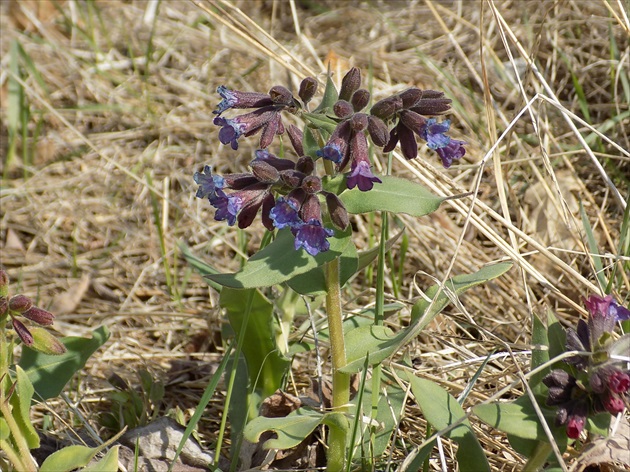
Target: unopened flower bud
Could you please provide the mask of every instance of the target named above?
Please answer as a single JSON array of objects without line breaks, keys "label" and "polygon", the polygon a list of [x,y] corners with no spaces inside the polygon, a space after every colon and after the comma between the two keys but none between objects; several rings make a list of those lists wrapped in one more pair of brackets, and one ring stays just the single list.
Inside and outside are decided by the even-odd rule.
[{"label": "unopened flower bud", "polygon": [[12,325],[18,336],[26,346],[32,346],[34,341],[31,333],[27,327],[20,321],[16,318],[12,318]]},{"label": "unopened flower bud", "polygon": [[287,131],[290,141],[298,157],[304,156],[303,141],[303,132],[295,125],[292,124],[288,126]]},{"label": "unopened flower bud", "polygon": [[301,212],[301,216],[303,221],[307,222],[313,219],[315,219],[321,222],[321,206],[317,195],[310,194],[312,195],[307,195],[302,205]]},{"label": "unopened flower bud", "polygon": [[358,90],[361,84],[361,74],[360,69],[354,67],[349,70],[343,78],[342,81],[339,95],[339,99],[342,100],[349,101],[356,90]]},{"label": "unopened flower bud", "polygon": [[607,380],[608,385],[614,393],[621,394],[627,392],[630,388],[630,376],[627,374],[620,371],[616,371],[611,374]]},{"label": "unopened flower bud", "polygon": [[402,100],[402,108],[411,108],[417,105],[417,104],[423,96],[423,91],[417,88],[410,88],[400,93],[399,96]]},{"label": "unopened flower bud", "polygon": [[616,415],[622,412],[625,407],[624,402],[621,398],[614,394],[610,393],[603,398],[603,405],[606,410],[612,415]]},{"label": "unopened flower bud", "polygon": [[260,182],[267,183],[275,183],[279,180],[280,174],[278,170],[270,164],[260,159],[256,159],[251,162],[250,166],[254,175]]},{"label": "unopened flower bud", "polygon": [[274,104],[290,105],[294,105],[294,100],[292,95],[290,91],[286,88],[282,86],[275,86],[270,89],[269,94]]},{"label": "unopened flower bud", "polygon": [[373,142],[377,146],[382,147],[386,145],[389,139],[389,131],[387,127],[383,121],[379,118],[375,116],[368,115],[368,131]]},{"label": "unopened flower bud", "polygon": [[371,114],[380,118],[383,120],[386,120],[392,117],[396,112],[400,111],[403,107],[403,101],[401,97],[397,95],[398,96],[389,97],[378,102],[371,107],[370,112]]},{"label": "unopened flower bud", "polygon": [[309,156],[303,156],[299,158],[296,164],[296,170],[306,175],[310,175],[314,171],[315,165],[313,159]]},{"label": "unopened flower bud", "polygon": [[280,172],[280,176],[283,182],[288,186],[292,188],[296,188],[300,186],[302,181],[304,177],[303,173],[293,170],[288,170]]},{"label": "unopened flower bud", "polygon": [[326,202],[329,214],[334,225],[343,230],[346,229],[349,224],[349,218],[348,213],[342,201],[338,197],[338,196],[331,192],[326,192]]},{"label": "unopened flower bud", "polygon": [[5,297],[8,295],[9,277],[7,273],[4,269],[0,269],[0,297]]},{"label": "unopened flower bud", "polygon": [[44,326],[53,325],[54,315],[47,311],[34,306],[22,313],[22,316],[40,325]]},{"label": "unopened flower bud", "polygon": [[350,121],[352,129],[356,132],[364,131],[368,126],[368,115],[361,113],[353,115]]},{"label": "unopened flower bud", "polygon": [[355,112],[358,112],[365,108],[369,102],[370,98],[370,93],[365,89],[359,89],[353,94],[351,99],[351,103]]},{"label": "unopened flower bud", "polygon": [[322,183],[320,178],[316,176],[308,176],[303,179],[301,188],[308,194],[311,195],[318,193],[322,190]]},{"label": "unopened flower bud", "polygon": [[9,301],[9,309],[14,312],[22,313],[30,309],[33,305],[32,300],[28,297],[24,295],[14,295]]},{"label": "unopened flower bud", "polygon": [[352,114],[354,110],[352,105],[348,101],[342,100],[338,100],[333,106],[333,111],[337,117],[342,118],[346,118]]},{"label": "unopened flower bud", "polygon": [[299,89],[298,95],[304,104],[306,104],[312,99],[315,94],[317,90],[318,84],[316,79],[312,77],[306,77],[301,83]]},{"label": "unopened flower bud", "polygon": [[60,355],[66,353],[66,347],[52,334],[44,328],[34,327],[31,330],[33,341],[31,348],[48,355]]}]

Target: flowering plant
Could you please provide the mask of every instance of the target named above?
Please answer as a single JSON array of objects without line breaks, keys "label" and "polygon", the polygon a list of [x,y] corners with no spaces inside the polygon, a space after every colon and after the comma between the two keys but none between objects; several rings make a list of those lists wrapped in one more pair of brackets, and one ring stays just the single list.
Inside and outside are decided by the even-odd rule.
[{"label": "flowering plant", "polygon": [[[353,67],[343,78],[338,92],[329,75],[320,104],[311,106],[319,85],[314,77],[302,80],[296,98],[286,87],[273,86],[268,93],[233,91],[221,85],[217,90],[222,99],[214,113],[220,142],[236,151],[242,138],[260,134],[259,146],[247,172],[218,174],[207,165],[193,176],[198,186],[196,197],[207,200],[214,209],[214,219],[243,229],[251,226],[259,213],[266,232],[261,249],[247,260],[237,273],[222,274],[184,249],[187,258],[221,294],[219,300],[236,335],[235,360],[243,356],[247,364],[249,409],[231,408],[232,437],[238,437],[235,455],[243,438],[257,443],[263,434],[278,433],[278,438],[264,442],[264,448],[287,449],[298,446],[320,425],[327,426],[327,470],[343,470],[361,439],[350,438],[351,421],[358,425],[361,408],[371,408],[373,435],[378,418],[384,417],[387,425],[380,447],[382,453],[394,429],[389,402],[376,394],[381,390],[379,365],[413,338],[450,302],[438,285],[426,291],[433,301],[420,300],[412,309],[413,324],[395,333],[384,325],[384,256],[397,239],[389,237],[388,213],[403,213],[420,217],[436,210],[445,199],[434,195],[417,183],[374,172],[373,150],[380,148],[387,154],[400,144],[403,156],[408,160],[418,156],[418,140],[425,142],[447,168],[465,155],[464,142],[449,137],[450,120],[437,120],[449,111],[451,101],[438,91],[410,88],[370,105],[370,93],[361,86],[361,72]],[[290,366],[287,330],[299,306],[310,308],[299,297],[315,297],[325,294],[326,336],[330,342],[332,381],[331,399],[320,398],[320,409],[295,406],[289,415],[258,415],[261,399],[277,396]],[[350,278],[378,258],[376,304],[371,325],[354,326],[343,322],[342,287]],[[359,253],[351,239],[350,215],[381,212],[381,239],[378,247]],[[448,281],[447,287],[455,294],[503,274],[512,265],[506,263],[489,266],[472,275],[457,276]],[[350,375],[374,366],[371,391],[363,400],[351,399]],[[287,150],[273,154],[272,145],[276,136],[287,136],[295,156],[289,159]],[[455,412],[451,398],[445,391],[450,419],[463,417],[461,408]],[[288,116],[303,119],[303,128],[284,121]],[[225,116],[227,111],[254,109],[231,118]],[[404,391],[395,389],[388,394],[402,402]],[[229,403],[236,371],[232,369],[228,390]],[[468,436],[469,446],[481,452],[479,443]],[[449,418],[434,418],[436,428]],[[488,464],[482,451],[478,464]],[[277,291],[262,290],[277,285]],[[374,443],[361,448],[374,449]],[[427,386],[416,383],[420,391]]]}]

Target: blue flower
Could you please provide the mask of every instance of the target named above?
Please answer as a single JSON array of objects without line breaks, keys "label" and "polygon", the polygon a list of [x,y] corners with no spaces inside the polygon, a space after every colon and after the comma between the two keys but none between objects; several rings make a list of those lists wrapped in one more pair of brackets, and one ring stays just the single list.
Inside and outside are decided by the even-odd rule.
[{"label": "blue flower", "polygon": [[343,157],[343,152],[340,145],[337,143],[329,143],[319,150],[315,152],[317,156],[331,161],[337,164],[340,163]]},{"label": "blue flower", "polygon": [[447,146],[452,139],[444,134],[450,130],[450,120],[446,120],[440,123],[439,124],[435,118],[430,118],[426,123],[422,132],[422,136],[427,142],[428,148],[435,150]]},{"label": "blue flower", "polygon": [[321,222],[316,219],[310,219],[308,222],[304,223],[296,229],[292,230],[295,236],[295,241],[294,246],[297,251],[301,247],[303,247],[309,255],[315,256],[320,252],[324,252],[330,249],[330,244],[326,238],[330,237],[334,234],[333,230],[323,227]]},{"label": "blue flower", "polygon": [[370,191],[373,187],[374,183],[382,183],[382,181],[372,173],[369,162],[365,160],[357,161],[353,161],[351,171],[347,178],[347,186],[350,190],[356,186],[362,191]]},{"label": "blue flower", "polygon": [[221,176],[212,174],[212,170],[210,166],[206,165],[202,173],[198,172],[194,173],[194,181],[200,186],[195,196],[198,198],[214,198],[216,195],[216,190],[224,188],[225,182]]},{"label": "blue flower", "polygon": [[270,216],[276,228],[281,229],[288,227],[293,228],[298,228],[304,224],[298,213],[299,207],[293,200],[280,197],[276,202],[275,206],[270,210]]}]

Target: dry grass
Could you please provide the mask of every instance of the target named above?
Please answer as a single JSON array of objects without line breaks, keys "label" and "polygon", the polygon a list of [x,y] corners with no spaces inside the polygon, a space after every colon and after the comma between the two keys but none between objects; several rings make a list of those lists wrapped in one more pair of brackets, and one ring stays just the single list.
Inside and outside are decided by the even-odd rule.
[{"label": "dry grass", "polygon": [[[337,79],[348,64],[373,69],[373,87],[376,100],[409,85],[444,90],[454,103],[452,118],[457,137],[469,143],[465,161],[445,172],[435,159],[408,162],[396,155],[395,172],[423,183],[440,195],[475,192],[473,197],[450,201],[437,213],[419,220],[403,217],[410,238],[401,303],[412,302],[432,280],[472,271],[492,261],[513,260],[516,267],[495,282],[468,293],[407,350],[422,360],[421,371],[458,394],[490,350],[512,348],[517,357],[498,358],[485,369],[468,403],[483,401],[514,381],[527,364],[532,314],[550,308],[566,323],[585,315],[580,298],[598,290],[594,259],[588,248],[578,206],[580,201],[596,234],[606,275],[617,265],[616,296],[627,303],[630,283],[619,259],[619,230],[630,191],[629,22],[621,0],[575,1],[418,2],[242,1],[231,4],[176,1],[156,2],[105,0],[58,2],[59,10],[43,8],[46,2],[2,2],[2,187],[0,197],[0,242],[3,262],[16,286],[46,303],[57,295],[75,290],[82,275],[90,275],[90,285],[78,304],[59,316],[56,327],[62,335],[85,335],[99,325],[108,325],[113,337],[68,389],[68,399],[102,437],[110,433],[99,427],[98,416],[107,407],[108,375],[114,371],[137,386],[135,371],[144,366],[166,383],[172,361],[190,358],[213,364],[221,358],[221,320],[213,290],[184,263],[176,244],[182,240],[219,269],[229,271],[238,267],[238,232],[214,221],[209,206],[194,198],[193,173],[207,163],[221,172],[241,170],[250,159],[255,142],[243,143],[238,153],[225,153],[210,120],[218,100],[214,90],[221,83],[237,89],[263,91],[276,83],[296,85],[304,75],[324,76],[326,58],[332,59]],[[9,77],[22,84],[30,113],[24,139],[18,139],[15,158],[9,162]],[[207,377],[169,384],[163,411],[176,406],[190,413],[203,390]],[[522,463],[496,431],[478,431],[495,470],[514,470]],[[38,409],[41,415],[53,416],[53,430],[69,437],[78,415],[65,405],[51,402]],[[408,446],[421,443],[425,427],[418,411],[410,407],[400,428]],[[216,398],[198,430],[206,445],[215,439],[222,399]],[[370,301],[368,277],[354,280],[349,311]],[[33,65],[22,59],[20,76],[11,75],[11,42],[18,41]],[[159,203],[166,256],[164,260],[152,206],[152,193]],[[357,217],[356,245],[365,247],[370,222]],[[294,364],[295,376],[303,379],[314,374],[312,361]],[[262,232],[257,227],[248,246],[254,250]]]}]

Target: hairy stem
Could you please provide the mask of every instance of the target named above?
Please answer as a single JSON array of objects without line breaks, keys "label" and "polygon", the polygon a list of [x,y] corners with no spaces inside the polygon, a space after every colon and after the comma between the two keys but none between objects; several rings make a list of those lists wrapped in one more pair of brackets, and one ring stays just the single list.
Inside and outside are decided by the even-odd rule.
[{"label": "hairy stem", "polygon": [[[326,264],[326,287],[327,291],[326,300],[327,313],[330,337],[333,373],[333,393],[332,406],[334,411],[343,412],[347,409],[350,393],[350,376],[338,370],[346,365],[346,356],[342,320],[340,274],[340,266],[339,257]],[[338,471],[343,469],[347,431],[340,428],[330,428],[329,433],[328,448],[328,460],[327,471]]]}]

